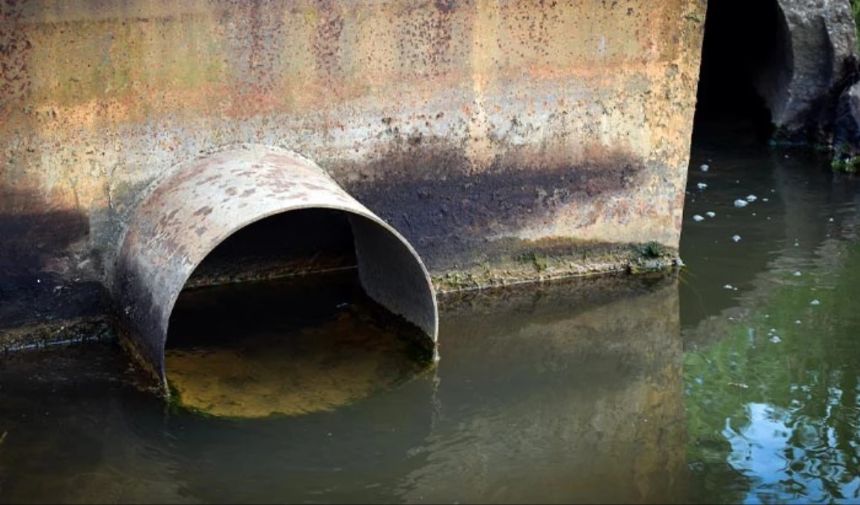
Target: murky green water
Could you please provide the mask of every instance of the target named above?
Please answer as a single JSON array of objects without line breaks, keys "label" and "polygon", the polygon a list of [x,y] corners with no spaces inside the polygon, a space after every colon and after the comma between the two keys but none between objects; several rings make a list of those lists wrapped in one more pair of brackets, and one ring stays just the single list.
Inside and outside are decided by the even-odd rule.
[{"label": "murky green water", "polygon": [[[444,303],[440,336],[442,360],[436,369],[394,365],[397,346],[354,347],[365,366],[344,371],[343,347],[329,359],[308,343],[314,363],[340,370],[325,388],[368,376],[381,378],[348,399],[299,415],[254,419],[215,418],[169,406],[134,387],[134,375],[121,353],[111,343],[3,358],[0,367],[0,502],[22,501],[321,502],[488,502],[657,502],[860,501],[860,256],[858,183],[834,180],[823,157],[742,147],[717,151],[700,146],[694,153],[682,249],[687,268],[678,276],[608,277],[457,297]],[[307,295],[309,306],[329,307],[321,314],[300,310],[304,322],[342,321],[361,300],[348,290],[336,296]],[[734,199],[756,196],[745,208],[734,208]],[[274,304],[288,318],[294,304]],[[711,170],[702,173],[697,167],[707,160]],[[241,316],[258,322],[254,310]]]},{"label": "murky green water", "polygon": [[[688,209],[701,214],[712,209],[718,216],[686,227],[682,252],[691,265],[681,285],[684,352],[684,400],[688,440],[686,452],[691,498],[705,502],[710,497],[736,502],[860,502],[860,240],[858,236],[858,181],[834,178],[828,171],[826,160],[802,153],[740,151],[732,158],[702,149],[696,161],[712,156],[714,168],[706,173],[691,171],[691,189],[700,181],[709,185],[703,192],[695,188]],[[752,192],[759,200],[739,210],[731,202]],[[742,239],[736,243],[730,238],[737,233]]]}]

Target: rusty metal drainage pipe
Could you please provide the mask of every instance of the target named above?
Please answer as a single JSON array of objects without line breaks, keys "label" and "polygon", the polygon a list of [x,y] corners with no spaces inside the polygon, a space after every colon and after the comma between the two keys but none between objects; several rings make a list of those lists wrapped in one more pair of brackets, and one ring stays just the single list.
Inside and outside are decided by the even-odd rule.
[{"label": "rusty metal drainage pipe", "polygon": [[368,295],[382,305],[419,327],[435,351],[437,338],[438,316],[435,292],[424,264],[411,245],[395,230],[348,194],[316,164],[294,153],[269,147],[252,146],[223,152],[188,163],[157,184],[138,206],[131,217],[119,251],[113,284],[123,342],[141,363],[166,387],[164,352],[170,316],[177,298],[194,270],[212,250],[228,237],[245,226],[274,215],[295,210],[316,208],[340,210],[348,215],[353,231],[360,281]]}]

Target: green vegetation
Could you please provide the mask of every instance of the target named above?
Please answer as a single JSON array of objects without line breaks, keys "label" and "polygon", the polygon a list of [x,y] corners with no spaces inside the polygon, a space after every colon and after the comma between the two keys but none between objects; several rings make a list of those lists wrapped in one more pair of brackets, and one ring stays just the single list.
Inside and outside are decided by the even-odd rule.
[{"label": "green vegetation", "polygon": [[[750,300],[745,307],[746,317],[715,320],[698,331],[716,336],[704,339],[713,343],[685,356],[685,400],[689,432],[688,459],[692,468],[711,469],[701,473],[694,470],[693,479],[700,490],[724,490],[720,501],[741,502],[748,498],[743,491],[765,481],[775,483],[770,491],[789,496],[802,490],[814,501],[828,502],[853,498],[845,493],[860,467],[855,447],[860,446],[860,432],[855,428],[859,412],[857,371],[860,367],[860,345],[856,338],[858,318],[832,316],[856,312],[856,295],[860,281],[860,245],[854,243],[834,251],[819,271],[805,273],[801,282],[784,271],[772,280],[776,287],[763,298]],[[763,442],[771,443],[781,461],[777,467],[754,466],[746,451]],[[821,308],[809,302],[819,299]]]},{"label": "green vegetation", "polygon": [[657,242],[653,242],[637,245],[635,250],[643,257],[653,259],[665,257],[672,255],[672,251],[668,248]]},{"label": "green vegetation", "polygon": [[834,171],[853,174],[858,172],[860,168],[860,156],[844,156],[837,153],[834,157],[831,163],[831,166]]},{"label": "green vegetation", "polygon": [[[857,26],[857,32],[860,33],[860,0],[851,0],[851,5],[854,17],[855,23],[856,28]],[[860,37],[858,40],[858,49],[860,49]]]},{"label": "green vegetation", "polygon": [[537,272],[544,272],[548,267],[548,258],[544,255],[539,254],[534,252],[530,252],[524,254],[519,257],[519,260],[524,263],[528,263],[532,264]]}]

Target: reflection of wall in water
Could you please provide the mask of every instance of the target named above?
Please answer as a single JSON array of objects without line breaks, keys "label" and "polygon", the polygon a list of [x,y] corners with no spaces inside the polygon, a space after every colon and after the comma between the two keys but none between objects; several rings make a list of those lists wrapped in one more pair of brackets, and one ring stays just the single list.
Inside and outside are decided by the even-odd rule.
[{"label": "reflection of wall in water", "polygon": [[523,501],[539,495],[546,501],[592,500],[661,501],[679,495],[685,467],[685,443],[682,395],[677,278],[659,280],[652,286],[614,279],[541,288],[529,295],[494,301],[483,299],[467,310],[450,309],[443,314],[441,383],[436,397],[441,409],[425,448],[428,464],[410,474],[402,485],[407,501],[442,500],[456,496],[465,501]]},{"label": "reflection of wall in water", "polygon": [[[0,382],[6,390],[0,403],[0,437],[6,431],[7,437],[0,446],[0,503],[37,502],[64,502],[83,503],[106,502],[149,502],[177,503],[189,501],[171,475],[175,469],[156,447],[161,440],[164,410],[161,399],[120,383],[127,367],[118,350],[105,344],[75,348],[74,353],[62,348],[7,357],[0,369]],[[53,365],[46,369],[46,361]]]},{"label": "reflection of wall in water", "polygon": [[[170,455],[182,469],[183,490],[203,500],[265,501],[277,497],[302,497],[327,501],[365,500],[370,501],[526,501],[540,496],[541,501],[587,500],[608,495],[611,500],[661,501],[680,495],[685,468],[685,424],[683,415],[677,284],[675,277],[656,280],[609,277],[458,297],[460,301],[447,303],[441,335],[443,357],[435,376],[421,377],[393,390],[331,413],[253,423],[253,429],[238,434],[228,425],[181,415],[171,420],[167,429],[177,435]],[[212,481],[230,483],[215,494]],[[236,454],[254,455],[236,465]]]}]

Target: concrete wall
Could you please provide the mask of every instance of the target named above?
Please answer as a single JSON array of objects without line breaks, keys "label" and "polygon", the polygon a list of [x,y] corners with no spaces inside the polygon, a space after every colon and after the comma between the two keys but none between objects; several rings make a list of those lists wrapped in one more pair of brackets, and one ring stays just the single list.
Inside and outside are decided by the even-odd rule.
[{"label": "concrete wall", "polygon": [[[525,278],[613,268],[628,261],[626,244],[656,242],[671,249],[678,245],[705,7],[702,0],[434,1],[189,1],[13,0],[0,4],[0,280],[47,276],[60,286],[103,281],[110,271],[123,223],[147,186],[181,162],[237,144],[258,143],[288,148],[316,161],[359,200],[399,230],[415,246],[441,285],[460,272],[487,282],[505,276]],[[549,268],[532,265],[504,270],[525,256],[547,255]]]}]

